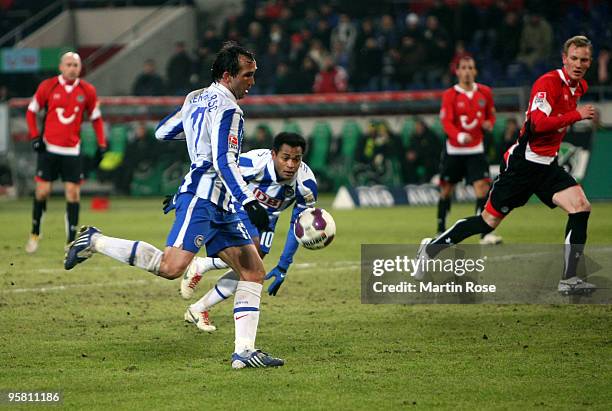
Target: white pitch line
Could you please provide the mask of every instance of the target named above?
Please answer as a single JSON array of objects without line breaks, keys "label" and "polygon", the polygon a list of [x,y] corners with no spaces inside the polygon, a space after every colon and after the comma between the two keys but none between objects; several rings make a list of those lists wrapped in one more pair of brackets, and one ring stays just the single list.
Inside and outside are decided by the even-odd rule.
[{"label": "white pitch line", "polygon": [[53,286],[42,287],[32,288],[21,288],[5,290],[0,291],[4,294],[13,293],[39,292],[58,291],[62,291],[70,289],[87,288],[93,287],[94,288],[109,287],[118,286],[122,286],[130,284],[143,284],[152,283],[152,280],[133,280],[113,282],[101,283],[77,284],[72,284]]}]

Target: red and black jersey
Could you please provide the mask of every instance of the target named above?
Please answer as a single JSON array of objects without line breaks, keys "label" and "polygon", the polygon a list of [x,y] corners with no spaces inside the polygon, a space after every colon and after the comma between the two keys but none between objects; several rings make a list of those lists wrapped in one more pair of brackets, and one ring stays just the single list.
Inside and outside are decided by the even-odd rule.
[{"label": "red and black jersey", "polygon": [[[487,120],[493,125],[495,121],[495,108],[491,89],[483,84],[475,83],[472,90],[467,91],[457,85],[448,89],[443,93],[440,114],[440,119],[447,138],[446,146],[448,154],[475,154],[484,152],[482,123]],[[462,133],[468,133],[471,139],[466,142]]]},{"label": "red and black jersey", "polygon": [[60,75],[43,81],[39,86],[28,107],[28,111],[26,116],[31,138],[37,137],[39,133],[36,121],[36,113],[46,108],[43,130],[43,135],[46,145],[47,151],[57,154],[70,155],[78,155],[80,146],[80,128],[86,111],[94,126],[99,146],[106,147],[100,110],[95,87],[82,79],[77,79],[70,84]]},{"label": "red and black jersey", "polygon": [[570,79],[564,69],[557,69],[549,72],[538,78],[532,87],[529,106],[526,115],[526,120],[521,130],[517,144],[509,149],[507,155],[512,154],[522,155],[529,161],[542,164],[550,164],[555,160],[561,143],[570,125],[582,119],[580,113],[576,110],[579,99],[585,94],[588,88],[586,81],[582,79],[574,84],[570,84]]}]

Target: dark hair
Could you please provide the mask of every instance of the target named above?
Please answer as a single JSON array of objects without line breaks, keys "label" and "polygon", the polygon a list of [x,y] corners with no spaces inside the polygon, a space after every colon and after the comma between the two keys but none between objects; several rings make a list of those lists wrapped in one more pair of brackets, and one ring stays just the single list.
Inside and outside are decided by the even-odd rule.
[{"label": "dark hair", "polygon": [[291,132],[281,132],[275,136],[273,143],[273,151],[278,152],[283,144],[285,144],[291,147],[301,147],[304,154],[306,150],[306,142],[303,136],[299,134]]},{"label": "dark hair", "polygon": [[251,61],[255,61],[253,54],[245,48],[232,41],[227,41],[216,55],[216,58],[212,66],[212,77],[213,81],[219,81],[222,77],[225,71],[229,72],[231,76],[236,76],[240,70],[239,56],[242,55]]}]

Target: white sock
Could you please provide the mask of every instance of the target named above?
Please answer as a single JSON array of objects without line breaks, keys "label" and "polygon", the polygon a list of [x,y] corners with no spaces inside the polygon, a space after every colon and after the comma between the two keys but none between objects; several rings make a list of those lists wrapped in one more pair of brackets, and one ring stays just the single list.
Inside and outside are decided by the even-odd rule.
[{"label": "white sock", "polygon": [[239,277],[233,270],[229,270],[221,277],[218,280],[214,287],[207,292],[200,300],[190,306],[192,311],[201,312],[207,311],[215,305],[228,298],[235,293],[237,287],[239,282]]},{"label": "white sock", "polygon": [[263,286],[262,284],[246,281],[239,281],[235,292],[234,309],[235,333],[235,353],[239,354],[247,350],[251,351],[255,351],[255,342],[259,318],[259,314],[260,298]]},{"label": "white sock", "polygon": [[222,269],[230,267],[223,261],[219,258],[203,257],[195,257],[192,261],[190,268],[193,267],[197,273],[202,274],[208,271],[216,269]]},{"label": "white sock", "polygon": [[150,244],[140,241],[134,241],[111,237],[100,234],[95,234],[92,239],[92,243],[94,251],[101,253],[119,261],[125,263],[144,269],[158,276],[159,268],[163,252]]}]

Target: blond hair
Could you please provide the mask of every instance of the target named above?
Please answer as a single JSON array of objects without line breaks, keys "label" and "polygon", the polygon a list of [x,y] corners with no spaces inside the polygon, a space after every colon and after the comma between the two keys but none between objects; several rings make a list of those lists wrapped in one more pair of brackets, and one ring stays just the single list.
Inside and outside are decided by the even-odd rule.
[{"label": "blond hair", "polygon": [[574,45],[576,48],[583,47],[588,47],[592,55],[593,52],[593,47],[591,42],[586,36],[578,35],[579,36],[574,36],[568,39],[564,44],[563,49],[563,53],[567,55],[570,46]]}]

